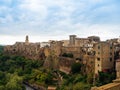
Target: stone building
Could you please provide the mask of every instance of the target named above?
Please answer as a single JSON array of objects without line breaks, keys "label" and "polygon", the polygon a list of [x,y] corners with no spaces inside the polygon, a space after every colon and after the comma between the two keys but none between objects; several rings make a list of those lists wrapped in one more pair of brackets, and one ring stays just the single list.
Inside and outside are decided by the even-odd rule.
[{"label": "stone building", "polygon": [[61,40],[62,43],[63,41],[63,47],[67,47],[69,44],[69,40]]},{"label": "stone building", "polygon": [[105,72],[113,69],[114,65],[114,46],[112,44],[105,42],[98,42],[100,43],[96,43],[94,47],[95,55],[95,74],[98,74],[99,71],[101,71]]},{"label": "stone building", "polygon": [[116,79],[112,81],[114,82],[112,82],[107,84],[99,87],[92,87],[91,90],[120,90],[120,59],[116,60]]},{"label": "stone building", "polygon": [[93,55],[84,55],[82,59],[83,59],[83,63],[84,67],[83,69],[84,69],[83,73],[88,74],[92,74],[90,73],[94,74],[95,66],[95,56]]},{"label": "stone building", "polygon": [[82,58],[83,53],[82,52],[82,48],[80,47],[76,47],[70,46],[68,47],[62,47],[62,54],[66,53],[67,54],[72,54],[74,58]]},{"label": "stone building", "polygon": [[116,78],[119,79],[120,79],[120,59],[116,60]]},{"label": "stone building", "polygon": [[100,42],[100,38],[97,36],[90,36],[87,38],[79,38],[75,35],[70,35],[69,38],[69,46],[83,47],[87,45],[88,47],[88,44],[93,43]]},{"label": "stone building", "polygon": [[100,42],[100,38],[97,36],[89,36],[88,39],[92,42]]},{"label": "stone building", "polygon": [[52,50],[55,54],[57,56],[61,55],[62,51],[63,42],[59,41],[52,41],[50,42],[50,46],[51,52]]},{"label": "stone building", "polygon": [[89,43],[89,39],[87,38],[79,38],[75,35],[70,35],[69,38],[69,46],[82,47],[86,44]]},{"label": "stone building", "polygon": [[41,47],[45,47],[48,46],[49,47],[50,46],[50,42],[42,42],[40,43]]},{"label": "stone building", "polygon": [[41,48],[40,43],[31,43],[29,42],[29,38],[30,37],[26,36],[25,42],[17,42],[13,45],[8,45],[4,47],[4,53],[11,55],[16,55],[25,56],[26,58],[35,59],[42,59],[44,57],[43,48]]}]

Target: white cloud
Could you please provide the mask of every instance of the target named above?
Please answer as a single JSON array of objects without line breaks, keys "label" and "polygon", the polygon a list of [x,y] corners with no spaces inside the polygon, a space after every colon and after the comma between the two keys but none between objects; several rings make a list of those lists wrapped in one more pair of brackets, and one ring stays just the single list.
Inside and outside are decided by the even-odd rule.
[{"label": "white cloud", "polygon": [[[16,0],[20,2],[21,3],[17,3],[15,6],[10,7],[5,5],[0,5],[0,15],[4,12],[3,16],[5,17],[0,17],[0,23],[3,23],[0,26],[0,38],[4,37],[4,43],[12,43],[16,41],[24,41],[24,39],[19,39],[25,37],[27,34],[31,36],[31,41],[35,42],[38,41],[46,41],[50,39],[65,39],[71,34],[77,34],[79,38],[80,37],[86,37],[90,35],[97,35],[102,37],[102,39],[111,38],[117,37],[119,30],[120,26],[119,23],[112,22],[114,18],[115,21],[116,19],[112,12],[116,13],[116,15],[119,16],[120,14],[119,14],[115,12],[118,12],[117,7],[115,4],[109,4],[108,0],[107,1],[103,0]],[[9,4],[11,1],[13,0],[9,0]],[[1,35],[5,35],[3,36],[1,36]]]}]

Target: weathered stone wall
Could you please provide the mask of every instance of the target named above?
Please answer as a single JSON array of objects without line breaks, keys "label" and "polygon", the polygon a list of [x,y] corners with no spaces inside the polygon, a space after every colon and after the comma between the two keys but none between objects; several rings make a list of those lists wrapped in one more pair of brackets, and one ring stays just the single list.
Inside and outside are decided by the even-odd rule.
[{"label": "weathered stone wall", "polygon": [[43,59],[44,55],[43,50],[44,52],[44,48],[40,48],[40,43],[31,43],[27,44],[23,42],[17,42],[13,45],[5,46],[4,49],[4,53],[11,55],[16,55],[25,56],[26,58],[33,59]]},{"label": "weathered stone wall", "polygon": [[120,59],[116,60],[116,77],[119,78],[120,78]]},{"label": "weathered stone wall", "polygon": [[83,68],[85,68],[85,72],[86,74],[93,73],[94,73],[95,65],[95,56],[89,55],[84,55],[83,58],[83,60],[82,60],[85,67]]},{"label": "weathered stone wall", "polygon": [[62,48],[63,42],[59,41],[52,41],[50,44],[50,50],[51,48],[52,52],[55,52],[55,55],[58,56],[62,53]]},{"label": "weathered stone wall", "polygon": [[82,49],[81,47],[70,46],[68,47],[62,47],[62,54],[65,53],[72,53],[75,58],[82,58],[83,54]]},{"label": "weathered stone wall", "polygon": [[120,81],[118,79],[117,82],[110,83],[99,87],[94,87],[90,89],[92,90],[120,90]]},{"label": "weathered stone wall", "polygon": [[70,73],[72,64],[76,61],[72,58],[60,57],[59,58],[59,70],[68,74]]},{"label": "weathered stone wall", "polygon": [[100,43],[96,43],[94,47],[95,53],[95,73],[98,74],[98,71],[104,71],[105,72],[109,70],[113,69],[114,65],[114,46],[112,44],[105,42],[98,42]]}]

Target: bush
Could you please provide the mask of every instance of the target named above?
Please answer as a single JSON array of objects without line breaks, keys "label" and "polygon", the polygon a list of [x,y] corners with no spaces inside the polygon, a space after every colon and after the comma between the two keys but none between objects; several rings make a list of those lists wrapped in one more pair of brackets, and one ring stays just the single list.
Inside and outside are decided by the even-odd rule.
[{"label": "bush", "polygon": [[81,64],[79,63],[73,63],[71,67],[71,72],[74,73],[72,74],[77,73],[81,71]]},{"label": "bush", "polygon": [[89,85],[85,83],[80,82],[78,83],[73,86],[73,90],[90,90],[90,85]]},{"label": "bush", "polygon": [[62,56],[65,57],[73,58],[73,54],[71,53],[63,53]]},{"label": "bush", "polygon": [[114,81],[115,77],[115,72],[110,72],[112,73],[106,72],[99,72],[99,74],[98,81],[96,82],[98,86],[101,85],[102,85],[112,82],[113,79]]}]

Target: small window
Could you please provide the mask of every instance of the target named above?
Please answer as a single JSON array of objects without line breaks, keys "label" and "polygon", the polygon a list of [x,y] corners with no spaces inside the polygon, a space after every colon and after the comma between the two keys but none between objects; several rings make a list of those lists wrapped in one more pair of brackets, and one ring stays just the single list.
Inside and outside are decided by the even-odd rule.
[{"label": "small window", "polygon": [[98,46],[98,49],[100,49],[100,46]]},{"label": "small window", "polygon": [[110,58],[110,63],[112,60],[112,58]]},{"label": "small window", "polygon": [[97,53],[100,54],[100,52]]},{"label": "small window", "polygon": [[111,49],[114,47],[110,46],[110,50]]},{"label": "small window", "polygon": [[98,68],[100,66],[98,63]]},{"label": "small window", "polygon": [[98,61],[100,61],[100,58],[97,58]]},{"label": "small window", "polygon": [[110,52],[110,55],[112,55],[112,52]]}]

